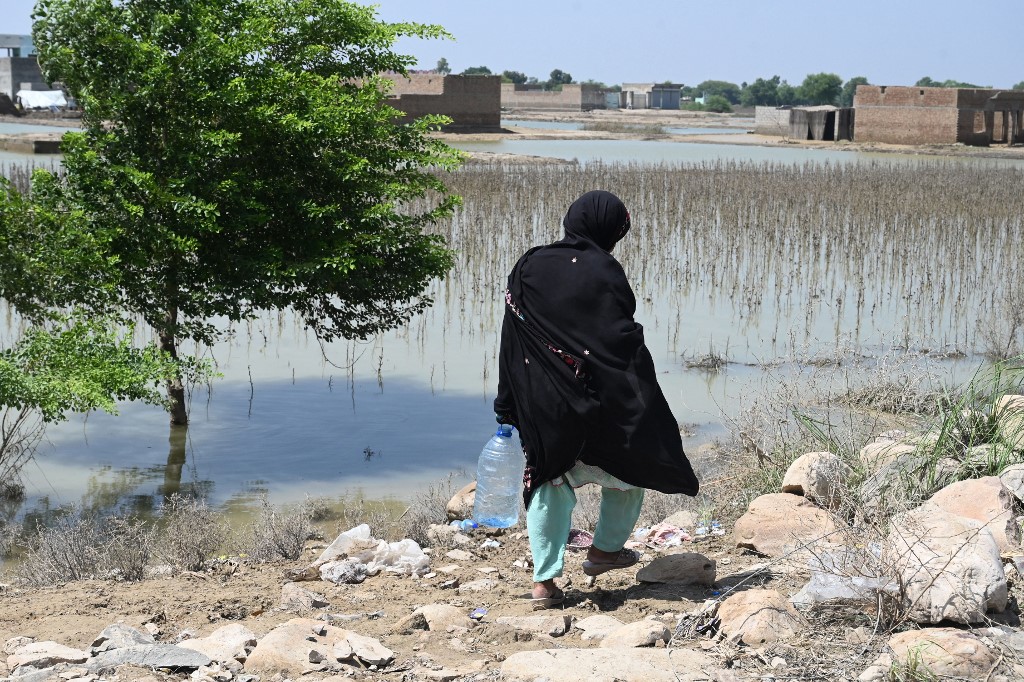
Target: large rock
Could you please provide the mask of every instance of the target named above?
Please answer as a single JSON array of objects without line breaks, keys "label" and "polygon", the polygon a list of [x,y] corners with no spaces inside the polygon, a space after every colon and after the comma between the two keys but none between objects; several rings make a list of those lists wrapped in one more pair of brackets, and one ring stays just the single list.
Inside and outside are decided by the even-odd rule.
[{"label": "large rock", "polygon": [[643,583],[668,583],[684,585],[694,584],[712,587],[716,578],[716,562],[698,553],[679,553],[663,556],[659,556],[638,571],[636,581]]},{"label": "large rock", "polygon": [[929,628],[921,630],[913,630],[900,633],[891,637],[887,644],[895,663],[908,668],[914,666],[928,670],[928,679],[945,679],[950,678],[974,680],[985,680],[998,661],[999,655],[987,647],[983,641],[972,633],[951,628]]},{"label": "large rock", "polygon": [[548,614],[550,615],[526,616],[508,616],[496,618],[496,623],[507,625],[517,630],[539,635],[545,635],[553,637],[559,637],[565,634],[572,626],[572,615],[566,615]]},{"label": "large rock", "polygon": [[297,676],[320,666],[311,661],[323,662],[331,658],[336,644],[346,641],[349,631],[324,624],[324,622],[305,618],[296,618],[276,627],[264,636],[249,655],[244,666],[246,671],[270,675],[280,673],[286,676]]},{"label": "large rock", "polygon": [[468,519],[472,518],[475,501],[476,481],[472,481],[457,492],[451,499],[446,506],[446,513],[448,521]]},{"label": "large rock", "polygon": [[257,636],[250,630],[239,623],[233,623],[217,629],[207,637],[184,640],[178,646],[200,652],[217,662],[229,662],[233,660],[244,661],[249,653],[257,644]]},{"label": "large rock", "polygon": [[718,616],[721,620],[721,629],[727,636],[741,641],[749,646],[759,647],[788,639],[799,633],[802,625],[800,616],[783,595],[775,590],[752,589],[736,593],[724,600],[719,607]]},{"label": "large rock", "polygon": [[154,669],[162,668],[177,669],[194,669],[208,665],[212,662],[209,657],[201,653],[170,644],[140,644],[102,652],[88,661],[87,666],[92,671],[108,670],[125,665],[132,665]]},{"label": "large rock", "polygon": [[915,453],[917,449],[915,445],[884,437],[879,437],[862,448],[859,453],[859,460],[870,470],[877,470],[888,464],[894,463],[905,455]]},{"label": "large rock", "polygon": [[602,640],[609,634],[624,625],[621,621],[611,616],[599,614],[585,618],[576,622],[573,626],[582,632],[581,639],[586,640]]},{"label": "large rock", "polygon": [[1020,541],[1020,531],[1015,519],[1017,508],[1013,494],[1004,486],[999,477],[990,476],[982,478],[954,482],[934,494],[930,502],[949,513],[981,522],[993,535],[1001,551],[1005,551],[1018,548]]},{"label": "large rock", "polygon": [[1024,395],[1015,395],[1009,394],[1001,397],[997,403],[995,413],[997,420],[997,428],[1000,439],[1005,443],[1015,449],[1024,449]]},{"label": "large rock", "polygon": [[1008,591],[999,549],[994,537],[980,522],[951,514],[930,503],[926,503],[894,520],[883,547],[882,564],[892,570],[904,587],[902,600],[910,618],[919,623],[937,623],[946,619],[962,623],[982,622],[987,611],[1003,611],[1007,605]]},{"label": "large rock", "polygon": [[88,652],[65,646],[53,641],[40,641],[28,643],[18,647],[14,651],[7,659],[7,666],[12,670],[25,666],[37,668],[46,668],[62,663],[82,663],[91,657]]},{"label": "large rock", "polygon": [[336,643],[332,652],[334,659],[341,662],[352,661],[360,662],[366,665],[384,666],[394,659],[394,652],[386,647],[379,641],[370,637],[350,632],[343,641]]},{"label": "large rock", "polygon": [[669,630],[661,621],[649,620],[642,620],[624,625],[610,633],[601,640],[600,646],[604,648],[627,647],[646,647],[655,646],[658,641],[667,643],[672,635]]},{"label": "large rock", "polygon": [[841,501],[844,484],[850,479],[851,469],[837,456],[829,452],[811,452],[803,455],[794,461],[787,470],[782,485],[782,492],[800,495],[807,498],[828,509],[837,509]]},{"label": "large rock", "polygon": [[97,653],[104,651],[136,645],[151,644],[157,643],[152,635],[122,623],[116,623],[105,628],[92,643],[92,652]]},{"label": "large rock", "polygon": [[434,631],[444,631],[451,626],[471,628],[475,626],[476,622],[469,618],[465,610],[447,604],[431,604],[417,608],[413,613],[422,615],[426,622],[429,630]]},{"label": "large rock", "polygon": [[599,648],[595,649],[555,649],[519,652],[511,655],[502,663],[501,674],[503,680],[524,680],[530,682],[540,679],[557,680],[561,682],[706,682],[710,679],[707,671],[720,667],[715,661],[704,653],[690,649],[640,648]]},{"label": "large rock", "polygon": [[747,512],[735,523],[734,536],[738,547],[747,548],[772,557],[781,556],[801,547],[813,545],[819,542],[828,542],[839,528],[830,514],[804,498],[783,492],[760,496],[751,502]]}]

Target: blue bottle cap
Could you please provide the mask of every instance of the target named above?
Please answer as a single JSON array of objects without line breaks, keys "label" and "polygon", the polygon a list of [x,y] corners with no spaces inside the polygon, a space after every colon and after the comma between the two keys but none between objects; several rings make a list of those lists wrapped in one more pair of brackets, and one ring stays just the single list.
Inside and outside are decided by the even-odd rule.
[{"label": "blue bottle cap", "polygon": [[503,424],[499,426],[499,427],[495,435],[501,437],[510,438],[511,436],[513,427],[511,425]]}]

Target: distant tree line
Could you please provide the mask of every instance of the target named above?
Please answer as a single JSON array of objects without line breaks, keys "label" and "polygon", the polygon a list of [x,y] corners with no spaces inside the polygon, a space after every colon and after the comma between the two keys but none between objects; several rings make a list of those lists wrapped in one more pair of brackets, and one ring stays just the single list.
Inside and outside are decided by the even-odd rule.
[{"label": "distant tree line", "polygon": [[[799,85],[792,85],[777,75],[739,84],[721,80],[707,80],[692,86],[682,85],[681,92],[685,107],[713,111],[728,112],[735,106],[836,105],[842,107],[852,107],[856,86],[870,84],[865,76],[855,76],[844,82],[838,74],[821,72],[807,75]],[[465,68],[463,75],[500,75],[503,82],[522,84],[538,84],[549,90],[559,90],[564,84],[575,83],[571,75],[559,69],[554,69],[547,80],[542,81],[518,71],[508,70],[495,74],[486,66]],[[926,76],[918,80],[914,85],[918,87],[969,88],[988,87],[955,80],[938,81]],[[621,90],[621,85],[608,86],[599,81],[588,80],[583,83],[610,90]],[[446,74],[452,72],[446,59],[441,58],[435,71]],[[1013,86],[1012,90],[1024,90],[1024,80]],[[703,100],[703,104],[694,104],[697,99]]]}]

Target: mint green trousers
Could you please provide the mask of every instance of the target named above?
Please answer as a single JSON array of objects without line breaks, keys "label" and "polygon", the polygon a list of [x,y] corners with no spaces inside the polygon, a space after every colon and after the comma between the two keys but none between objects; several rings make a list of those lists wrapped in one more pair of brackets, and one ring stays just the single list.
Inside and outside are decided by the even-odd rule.
[{"label": "mint green trousers", "polygon": [[[534,566],[534,581],[540,582],[563,575],[565,545],[571,528],[571,516],[577,500],[574,490],[567,482],[557,486],[547,482],[540,486],[532,496],[527,513],[527,525]],[[624,490],[602,487],[602,497],[598,521],[595,529],[593,544],[599,550],[613,552],[620,550],[633,531],[641,510],[644,494],[643,487]]]}]

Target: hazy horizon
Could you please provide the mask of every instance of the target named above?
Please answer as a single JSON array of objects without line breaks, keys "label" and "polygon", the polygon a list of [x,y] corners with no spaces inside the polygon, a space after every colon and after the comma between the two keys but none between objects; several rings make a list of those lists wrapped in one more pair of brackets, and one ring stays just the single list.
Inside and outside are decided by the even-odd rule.
[{"label": "hazy horizon", "polygon": [[[418,58],[417,69],[432,69],[443,56],[455,74],[474,66],[487,66],[494,73],[512,69],[544,81],[556,67],[579,81],[591,79],[611,84],[669,81],[691,85],[714,78],[739,84],[777,75],[796,86],[810,73],[837,73],[844,81],[859,75],[878,85],[911,85],[923,77],[969,82],[985,87],[1008,88],[1024,80],[1024,68],[984,47],[1017,44],[1020,36],[1016,21],[992,19],[984,25],[984,46],[968,40],[979,32],[966,30],[964,5],[946,0],[931,3],[925,8],[878,0],[865,0],[856,6],[823,5],[812,7],[790,0],[773,3],[738,2],[728,5],[654,2],[625,5],[604,0],[555,3],[524,0],[502,9],[469,0],[424,3],[420,0],[383,0],[376,3],[380,19],[391,22],[410,21],[443,25],[455,38],[447,41],[400,41],[398,51]],[[33,0],[5,0],[6,9],[0,17],[0,33],[30,33]]]}]

